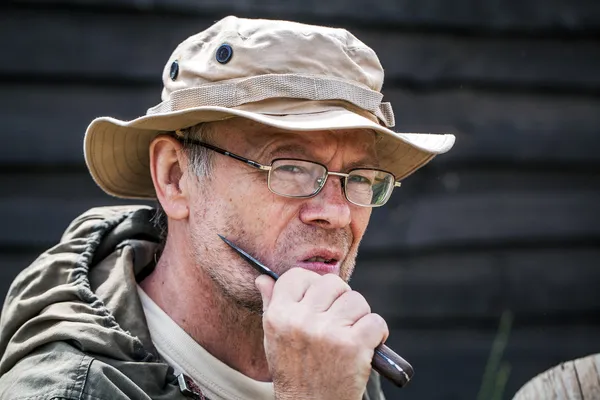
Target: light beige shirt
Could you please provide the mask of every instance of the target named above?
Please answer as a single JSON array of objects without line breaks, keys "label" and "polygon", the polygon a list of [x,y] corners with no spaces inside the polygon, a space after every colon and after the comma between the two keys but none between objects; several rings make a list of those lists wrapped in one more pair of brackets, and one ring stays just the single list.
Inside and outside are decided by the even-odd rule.
[{"label": "light beige shirt", "polygon": [[192,379],[200,388],[205,396],[212,400],[252,400],[261,399],[270,400],[274,399],[273,383],[256,381],[231,368],[210,354],[180,327],[138,286],[138,291],[147,321],[148,327],[153,343],[162,359],[175,370],[175,374],[183,373]]}]

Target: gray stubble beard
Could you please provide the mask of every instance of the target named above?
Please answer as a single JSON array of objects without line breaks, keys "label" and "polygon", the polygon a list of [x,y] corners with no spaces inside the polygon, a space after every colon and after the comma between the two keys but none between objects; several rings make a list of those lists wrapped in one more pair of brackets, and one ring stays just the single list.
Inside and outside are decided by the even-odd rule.
[{"label": "gray stubble beard", "polygon": [[[196,252],[195,257],[198,264],[205,266],[205,271],[226,300],[241,312],[248,312],[254,315],[262,315],[263,308],[261,295],[254,285],[254,280],[258,274],[251,266],[241,259],[234,261],[231,268],[223,269],[223,263],[232,258],[227,256],[220,260],[215,256],[211,256],[207,259],[201,260]],[[308,237],[312,239],[295,239],[289,240],[276,252],[280,254],[288,254],[298,242],[304,244],[312,240],[320,244],[325,238],[329,244],[342,241],[347,248],[351,241],[350,232],[338,231],[334,234],[313,233],[307,232],[295,235],[288,235],[287,239],[291,236],[295,238],[304,238]],[[245,239],[246,235],[243,229],[228,225],[224,236],[231,238],[235,238],[236,244],[261,260],[261,251],[255,249],[249,241]],[[354,269],[356,256],[356,248],[349,252],[340,269],[340,277],[348,283]],[[288,270],[290,266],[282,262],[278,263],[274,261],[270,268],[280,274]],[[209,252],[213,255],[224,254],[219,252]],[[326,232],[322,230],[314,232]],[[267,258],[263,253],[262,257]]]}]

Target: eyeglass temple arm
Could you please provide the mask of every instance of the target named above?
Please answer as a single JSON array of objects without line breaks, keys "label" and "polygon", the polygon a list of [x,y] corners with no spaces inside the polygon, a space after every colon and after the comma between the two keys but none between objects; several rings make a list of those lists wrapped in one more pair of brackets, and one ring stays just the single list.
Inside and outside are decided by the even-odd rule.
[{"label": "eyeglass temple arm", "polygon": [[250,166],[258,169],[267,171],[271,169],[271,166],[266,166],[251,160],[245,158],[234,153],[232,153],[220,148],[203,142],[198,140],[190,139],[185,140],[189,143],[207,148],[224,155],[233,158],[246,164]]},{"label": "eyeglass temple arm", "polygon": [[[198,140],[192,139],[187,139],[186,141],[192,144],[201,146],[212,150],[224,155],[228,156],[237,160],[253,167],[265,171],[269,171],[273,167],[264,165],[248,159],[220,148],[203,142]],[[336,172],[332,172],[328,171],[328,174],[347,178],[348,174]],[[394,183],[394,187],[401,187],[401,182],[397,181]],[[183,141],[182,139],[179,140]]]}]

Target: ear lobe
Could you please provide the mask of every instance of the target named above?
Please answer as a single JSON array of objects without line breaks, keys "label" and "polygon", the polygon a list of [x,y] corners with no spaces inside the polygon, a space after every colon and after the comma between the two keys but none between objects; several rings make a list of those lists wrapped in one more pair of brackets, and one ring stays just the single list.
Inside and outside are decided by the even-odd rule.
[{"label": "ear lobe", "polygon": [[189,214],[188,199],[188,194],[186,190],[185,179],[186,174],[184,174],[186,166],[181,164],[186,162],[181,154],[182,145],[175,138],[165,135],[159,135],[154,139],[150,145],[150,166],[151,174],[157,198],[169,218],[178,220],[187,218]]}]

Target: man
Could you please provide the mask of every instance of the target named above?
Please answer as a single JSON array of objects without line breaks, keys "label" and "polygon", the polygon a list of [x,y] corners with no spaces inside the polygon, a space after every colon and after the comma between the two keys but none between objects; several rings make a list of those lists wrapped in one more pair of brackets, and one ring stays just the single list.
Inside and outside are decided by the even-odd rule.
[{"label": "man", "polygon": [[[374,350],[389,334],[383,318],[373,313],[365,299],[347,285],[372,208],[384,204],[399,181],[453,145],[453,135],[399,134],[388,129],[395,124],[390,104],[380,102],[383,71],[375,53],[347,31],[280,21],[250,20],[228,17],[180,44],[165,65],[162,102],[140,118],[127,122],[105,117],[93,120],[85,135],[85,160],[95,181],[109,194],[126,198],[158,199],[158,212],[146,207],[94,208],[73,222],[57,246],[45,252],[13,282],[2,313],[0,398],[71,399],[179,399],[185,396],[215,399],[383,399],[377,376],[370,371]],[[218,238],[219,233],[252,254],[281,276],[277,282],[256,272]],[[163,229],[160,236],[150,220]]]}]

